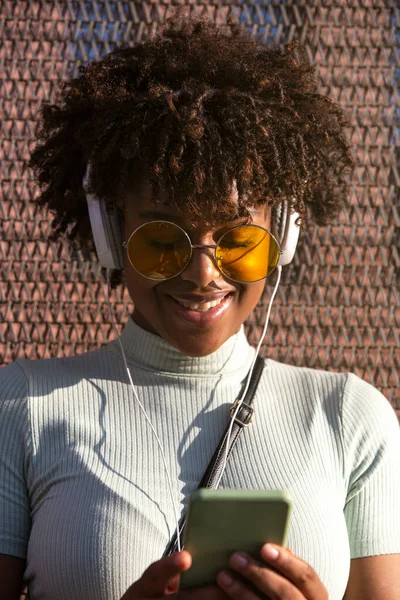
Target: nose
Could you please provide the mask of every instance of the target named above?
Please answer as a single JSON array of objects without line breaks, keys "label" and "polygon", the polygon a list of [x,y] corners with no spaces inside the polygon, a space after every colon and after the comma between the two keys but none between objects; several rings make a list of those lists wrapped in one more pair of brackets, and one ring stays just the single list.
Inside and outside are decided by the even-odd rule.
[{"label": "nose", "polygon": [[211,248],[192,248],[192,257],[184,271],[180,275],[182,279],[195,283],[197,288],[205,288],[212,282],[221,278],[222,276],[215,262],[215,251]]}]

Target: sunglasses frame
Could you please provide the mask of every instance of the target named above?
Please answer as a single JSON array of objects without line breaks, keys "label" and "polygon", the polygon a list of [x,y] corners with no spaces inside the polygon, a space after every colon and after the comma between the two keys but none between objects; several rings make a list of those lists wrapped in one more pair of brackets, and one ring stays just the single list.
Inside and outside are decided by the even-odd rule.
[{"label": "sunglasses frame", "polygon": [[[280,255],[282,255],[282,249],[276,237],[268,230],[260,225],[250,224],[244,224],[235,226],[224,232],[218,240],[216,244],[192,244],[189,234],[181,227],[175,223],[167,220],[155,219],[138,226],[130,235],[127,241],[123,241],[122,246],[126,249],[129,262],[136,272],[148,280],[160,282],[169,280],[174,278],[181,274],[189,265],[193,255],[193,249],[214,249],[213,260],[215,265],[224,278],[225,277],[231,281],[242,284],[250,284],[257,283],[267,278],[275,269],[279,262],[277,264],[268,275],[255,281],[249,282],[237,280],[230,277],[224,274],[218,265],[217,261],[216,250],[224,236],[235,229],[242,227],[255,227],[264,231],[269,234],[276,244]],[[167,278],[155,278],[147,276],[140,272],[133,264],[129,255],[129,243],[133,235],[138,232],[138,230],[152,223],[166,223],[180,229],[184,234],[188,241],[190,249],[190,255],[186,264],[177,274]]]}]

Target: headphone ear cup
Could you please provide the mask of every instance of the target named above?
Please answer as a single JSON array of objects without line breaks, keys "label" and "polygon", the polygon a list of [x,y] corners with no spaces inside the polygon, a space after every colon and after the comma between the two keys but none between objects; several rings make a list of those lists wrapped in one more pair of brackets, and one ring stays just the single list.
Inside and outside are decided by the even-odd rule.
[{"label": "headphone ear cup", "polygon": [[98,200],[94,196],[88,197],[88,206],[91,226],[99,262],[105,268],[123,270],[122,233],[122,228],[119,217],[116,212],[110,214],[103,199]]},{"label": "headphone ear cup", "polygon": [[[98,259],[101,265],[105,268],[123,270],[123,232],[121,220],[116,209],[112,215],[108,212],[105,201],[86,191],[86,197],[88,205],[89,216]],[[83,185],[85,192],[90,176],[90,163],[89,161],[86,173],[83,180]]]},{"label": "headphone ear cup", "polygon": [[300,228],[295,221],[300,217],[299,213],[290,211],[288,202],[281,202],[273,208],[273,219],[274,221],[276,234],[281,247],[281,256],[277,265],[284,266],[291,262],[295,253],[300,232]]},{"label": "headphone ear cup", "polygon": [[273,206],[272,210],[272,214],[273,232],[278,241],[281,247],[282,233],[282,225],[283,221],[282,217],[283,205],[284,204],[280,203]]}]

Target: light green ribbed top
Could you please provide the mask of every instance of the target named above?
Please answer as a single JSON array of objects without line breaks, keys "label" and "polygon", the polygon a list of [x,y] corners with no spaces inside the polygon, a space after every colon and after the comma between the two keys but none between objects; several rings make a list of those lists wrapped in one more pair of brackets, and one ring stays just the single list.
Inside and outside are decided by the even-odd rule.
[{"label": "light green ribbed top", "polygon": [[[135,401],[117,339],[95,351],[74,357],[33,361],[20,360],[0,370],[0,552],[26,558],[32,600],[118,600],[151,562],[160,558],[174,530],[174,517],[160,451],[151,431]],[[268,360],[254,400],[254,421],[241,435],[223,477],[221,487],[290,490],[294,503],[287,546],[315,568],[328,590],[330,600],[341,600],[348,581],[350,559],[375,554],[400,553],[400,429],[394,410],[380,392],[354,375],[336,374],[291,366]],[[160,338],[143,330],[130,320],[123,331],[122,340],[139,397],[162,440],[172,478],[176,504],[182,511],[191,492],[196,488],[227,423],[229,407],[239,395],[254,353],[242,330],[211,355],[203,358],[188,358]]]}]

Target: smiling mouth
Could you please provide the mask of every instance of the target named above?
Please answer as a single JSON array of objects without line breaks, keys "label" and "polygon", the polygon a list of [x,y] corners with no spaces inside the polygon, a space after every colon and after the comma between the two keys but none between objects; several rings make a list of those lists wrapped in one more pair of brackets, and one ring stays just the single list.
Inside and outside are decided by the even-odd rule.
[{"label": "smiling mouth", "polygon": [[234,291],[228,291],[218,294],[214,294],[213,298],[211,294],[211,299],[207,300],[205,295],[203,299],[200,295],[190,298],[190,297],[186,299],[178,296],[178,297],[171,295],[170,297],[175,303],[188,311],[201,313],[205,313],[215,309],[229,299],[234,295]]},{"label": "smiling mouth", "polygon": [[207,327],[217,322],[224,315],[235,295],[235,292],[229,292],[220,295],[209,301],[201,301],[201,297],[195,297],[188,299],[178,298],[180,297],[169,296],[169,300],[172,302],[171,307],[179,318],[200,327],[205,326]]},{"label": "smiling mouth", "polygon": [[225,296],[211,302],[195,303],[189,302],[181,300],[177,300],[180,305],[193,311],[202,312],[206,312],[211,309],[219,305],[226,297]]}]

